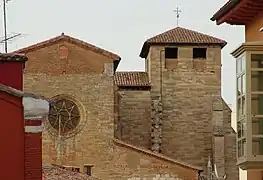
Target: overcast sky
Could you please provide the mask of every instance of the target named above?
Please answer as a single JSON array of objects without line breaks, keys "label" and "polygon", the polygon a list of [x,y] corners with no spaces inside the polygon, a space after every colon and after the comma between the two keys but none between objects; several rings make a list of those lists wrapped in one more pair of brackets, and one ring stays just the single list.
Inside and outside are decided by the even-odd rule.
[{"label": "overcast sky", "polygon": [[[119,66],[118,70],[122,71],[127,70],[144,70],[144,60],[138,57],[143,43],[146,39],[172,28],[176,27],[176,13],[172,11],[179,7],[182,11],[179,22],[179,26],[202,32],[226,40],[229,44],[222,50],[222,59],[223,69],[222,80],[223,84],[222,89],[224,99],[230,104],[235,104],[235,62],[229,53],[244,41],[244,29],[241,27],[226,25],[216,26],[214,22],[210,21],[211,16],[228,0],[219,0],[215,1],[207,0],[131,0],[47,0],[41,1],[37,0],[12,0],[7,4],[8,34],[21,33],[24,35],[9,42],[9,51],[21,48],[59,35],[63,32],[69,35],[83,40],[118,54],[122,57],[122,61]],[[3,45],[0,50],[4,50]]]}]

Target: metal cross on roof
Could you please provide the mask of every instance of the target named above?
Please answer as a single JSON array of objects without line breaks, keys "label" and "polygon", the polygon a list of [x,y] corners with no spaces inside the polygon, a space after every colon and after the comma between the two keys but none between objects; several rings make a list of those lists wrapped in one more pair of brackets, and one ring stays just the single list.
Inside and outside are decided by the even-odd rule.
[{"label": "metal cross on roof", "polygon": [[182,12],[179,8],[178,6],[175,11],[174,9],[174,12],[176,13],[177,23],[177,27],[179,24],[180,13]]}]

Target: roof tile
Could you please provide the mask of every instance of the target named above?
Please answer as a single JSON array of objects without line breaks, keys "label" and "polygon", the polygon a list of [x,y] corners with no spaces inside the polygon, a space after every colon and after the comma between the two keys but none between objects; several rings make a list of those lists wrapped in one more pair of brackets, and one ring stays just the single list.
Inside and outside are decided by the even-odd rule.
[{"label": "roof tile", "polygon": [[158,35],[151,38],[146,41],[148,43],[174,43],[181,44],[179,43],[188,44],[217,44],[221,46],[225,46],[226,45],[226,41],[223,40],[218,38],[213,37],[209,35],[204,34],[199,32],[187,29],[185,28],[177,27],[173,29],[172,29]]},{"label": "roof tile", "polygon": [[74,172],[69,170],[63,169],[57,166],[51,165],[43,165],[43,172],[42,170],[43,176],[43,180],[98,180],[97,178],[85,175],[78,172]]},{"label": "roof tile", "polygon": [[141,86],[150,86],[150,85],[147,72],[116,72],[114,77],[114,81],[117,86],[134,86],[132,87]]},{"label": "roof tile", "polygon": [[76,45],[85,48],[87,48],[95,52],[103,55],[113,60],[121,60],[121,57],[116,54],[113,53],[98,47],[83,41],[72,37],[64,34],[63,32],[61,35],[50,39],[24,48],[14,51],[14,53],[25,53],[38,49],[43,48],[50,45],[54,44],[60,41],[65,41]]},{"label": "roof tile", "polygon": [[24,54],[14,53],[0,53],[0,61],[17,61],[17,62],[19,61],[24,62],[28,60],[28,59]]},{"label": "roof tile", "polygon": [[157,44],[165,44],[192,45],[196,44],[197,45],[219,45],[222,49],[227,43],[227,42],[221,39],[195,31],[180,27],[175,27],[177,28],[172,29],[148,39],[144,44],[140,54],[140,57],[145,58],[147,57],[149,51],[149,47],[152,45]]}]

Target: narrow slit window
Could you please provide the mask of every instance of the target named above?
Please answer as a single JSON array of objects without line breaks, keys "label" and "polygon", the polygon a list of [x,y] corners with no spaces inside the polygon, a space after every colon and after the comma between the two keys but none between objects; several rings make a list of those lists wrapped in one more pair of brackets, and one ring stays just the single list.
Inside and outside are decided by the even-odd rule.
[{"label": "narrow slit window", "polygon": [[172,47],[166,47],[165,50],[165,58],[168,59],[177,59],[178,57],[178,48]]},{"label": "narrow slit window", "polygon": [[206,59],[206,55],[207,49],[205,48],[193,48],[193,59]]}]

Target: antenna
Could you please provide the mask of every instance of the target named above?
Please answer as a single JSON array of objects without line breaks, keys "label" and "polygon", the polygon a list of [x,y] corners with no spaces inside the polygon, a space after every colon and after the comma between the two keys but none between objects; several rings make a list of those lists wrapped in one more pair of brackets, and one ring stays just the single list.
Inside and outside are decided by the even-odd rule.
[{"label": "antenna", "polygon": [[12,39],[16,37],[21,35],[21,33],[14,35],[10,37],[7,36],[7,21],[6,8],[6,4],[10,1],[12,0],[3,0],[3,15],[4,19],[3,21],[4,25],[3,23],[4,29],[4,38],[0,43],[4,43],[5,49],[5,53],[9,52],[8,51],[8,49],[7,42]]}]

